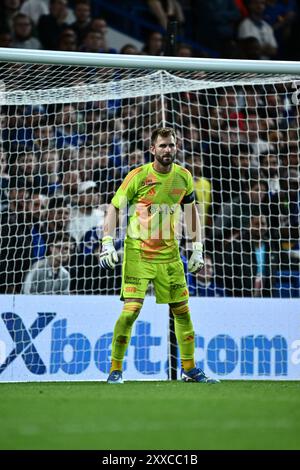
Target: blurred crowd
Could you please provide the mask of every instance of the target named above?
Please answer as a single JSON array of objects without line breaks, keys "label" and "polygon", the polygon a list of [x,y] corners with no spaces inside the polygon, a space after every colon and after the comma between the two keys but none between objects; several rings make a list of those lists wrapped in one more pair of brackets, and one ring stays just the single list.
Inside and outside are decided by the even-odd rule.
[{"label": "blurred crowd", "polygon": [[[169,94],[162,107],[157,96],[62,104],[2,106],[0,126],[0,293],[119,294],[121,279],[121,262],[113,274],[101,270],[98,263],[105,210],[119,184],[130,170],[151,160],[149,149],[151,132],[163,122],[177,130],[178,146],[177,161],[191,171],[194,179],[195,192],[203,229],[206,257],[205,268],[197,275],[187,274],[190,294],[201,296],[300,297],[300,203],[299,94],[293,81],[274,79],[273,84],[221,86],[198,91]],[[99,34],[97,52],[109,51],[109,45],[102,42],[104,35],[90,29],[91,24],[102,24],[104,19],[90,18],[90,1],[77,1],[73,11],[64,0],[50,0],[50,16],[45,2],[36,2],[41,7],[29,9],[35,1],[4,0],[1,5],[6,11],[7,26],[15,29],[18,19],[36,25],[34,31],[47,31],[47,26],[62,24],[53,21],[55,8],[62,8],[71,24],[54,33],[50,28],[47,34],[31,37],[45,48],[65,47],[69,40],[75,44],[75,50],[90,50],[95,37]],[[189,256],[189,246],[182,233],[180,245],[184,266]],[[117,249],[122,253],[124,229],[121,223],[117,236]],[[78,26],[82,18],[89,25],[85,32]],[[44,44],[43,40],[58,41],[56,45]],[[17,38],[10,28],[6,37]],[[263,3],[252,0],[251,4]]]},{"label": "blurred crowd", "polygon": [[[2,0],[0,6],[0,47],[7,47],[69,51],[83,51],[97,53],[114,53],[160,55],[164,53],[165,40],[169,22],[175,19],[178,23],[179,41],[175,54],[182,57],[215,55],[219,57],[253,59],[284,59],[295,60],[299,59],[298,45],[299,41],[299,10],[297,0],[134,0],[115,0],[113,6],[115,10],[111,11],[110,2],[91,0]],[[133,31],[137,31],[138,39],[144,45],[140,48],[129,42],[124,43],[118,51],[107,42],[108,26],[119,27],[130,37]],[[141,24],[140,28],[136,30],[136,24]]]}]

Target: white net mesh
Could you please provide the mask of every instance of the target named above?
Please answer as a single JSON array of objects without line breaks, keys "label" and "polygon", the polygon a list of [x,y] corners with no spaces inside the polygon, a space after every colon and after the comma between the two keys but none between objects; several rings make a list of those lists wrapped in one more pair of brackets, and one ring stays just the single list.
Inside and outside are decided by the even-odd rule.
[{"label": "white net mesh", "polygon": [[[176,129],[179,145],[177,161],[192,172],[202,224],[206,255],[206,271],[196,276],[188,275],[190,295],[202,296],[299,297],[299,132],[297,76],[191,72],[174,72],[126,69],[16,64],[1,63],[1,229],[0,258],[1,270],[0,293],[119,294],[121,282],[121,263],[113,273],[100,270],[98,260],[105,210],[115,191],[130,169],[151,161],[149,149],[151,132],[158,126],[170,126]],[[122,255],[125,226],[117,233],[117,247]],[[184,261],[190,256],[183,237],[180,244]]]}]

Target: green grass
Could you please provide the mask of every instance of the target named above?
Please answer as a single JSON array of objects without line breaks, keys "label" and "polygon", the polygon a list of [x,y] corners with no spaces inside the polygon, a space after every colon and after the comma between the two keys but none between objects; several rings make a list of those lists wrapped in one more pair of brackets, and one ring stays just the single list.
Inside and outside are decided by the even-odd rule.
[{"label": "green grass", "polygon": [[227,382],[218,385],[188,384],[177,382],[128,382],[123,385],[113,385],[91,382],[86,383],[0,384],[0,449],[150,449],[195,449],[300,449],[300,382]]}]

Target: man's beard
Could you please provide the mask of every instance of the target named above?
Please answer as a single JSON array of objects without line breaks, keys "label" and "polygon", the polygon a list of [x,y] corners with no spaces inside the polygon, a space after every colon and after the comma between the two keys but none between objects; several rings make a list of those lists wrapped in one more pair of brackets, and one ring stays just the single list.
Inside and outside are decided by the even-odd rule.
[{"label": "man's beard", "polygon": [[[161,156],[155,155],[155,159],[163,166],[168,166],[172,164],[175,159],[175,155],[167,154],[168,155]],[[167,157],[168,157],[168,161],[167,161],[163,159]]]}]

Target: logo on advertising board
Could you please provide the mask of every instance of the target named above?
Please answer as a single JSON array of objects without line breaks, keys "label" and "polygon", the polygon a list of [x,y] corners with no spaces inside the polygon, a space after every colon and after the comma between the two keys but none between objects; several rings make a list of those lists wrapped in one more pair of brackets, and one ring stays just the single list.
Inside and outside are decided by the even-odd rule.
[{"label": "logo on advertising board", "polygon": [[[93,340],[81,331],[73,332],[71,319],[59,318],[56,312],[46,312],[38,313],[34,321],[28,326],[21,316],[12,312],[3,312],[1,318],[14,344],[10,350],[2,347],[0,360],[0,375],[9,368],[16,359],[22,360],[23,364],[31,374],[39,376],[51,373],[53,377],[60,372],[70,376],[80,374],[87,370],[93,363],[100,372],[108,373],[110,365],[110,351],[113,333],[108,331]],[[256,375],[264,377],[276,376],[281,377],[288,376],[288,340],[283,336],[278,334],[271,337],[261,334],[250,334],[234,338],[228,334],[222,333],[209,338],[199,335],[195,336],[196,357],[201,354],[204,359],[197,362],[197,366],[208,369],[216,375],[225,376],[235,371],[242,377],[250,378]],[[153,335],[153,323],[146,321],[136,321],[130,345],[133,368],[140,374],[154,377],[166,369],[167,357],[167,350],[161,354],[157,353],[162,344],[162,335]],[[39,342],[39,348],[35,344],[35,340],[44,334],[45,329],[47,333],[43,342]],[[126,371],[128,356],[123,364]],[[48,356],[49,360],[45,361],[44,357]],[[294,355],[300,353],[295,350]],[[295,349],[294,342],[291,346]]]}]

